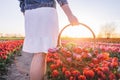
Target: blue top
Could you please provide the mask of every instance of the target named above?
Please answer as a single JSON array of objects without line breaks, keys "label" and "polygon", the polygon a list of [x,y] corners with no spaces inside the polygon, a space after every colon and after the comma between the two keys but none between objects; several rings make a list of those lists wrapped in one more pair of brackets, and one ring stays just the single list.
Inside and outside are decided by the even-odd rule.
[{"label": "blue top", "polygon": [[[55,0],[19,0],[20,2],[20,7],[22,12],[25,12],[25,10],[38,8],[41,7],[51,7],[56,8],[56,4]],[[68,4],[67,0],[57,0],[57,1],[60,5],[61,6],[65,4]]]}]

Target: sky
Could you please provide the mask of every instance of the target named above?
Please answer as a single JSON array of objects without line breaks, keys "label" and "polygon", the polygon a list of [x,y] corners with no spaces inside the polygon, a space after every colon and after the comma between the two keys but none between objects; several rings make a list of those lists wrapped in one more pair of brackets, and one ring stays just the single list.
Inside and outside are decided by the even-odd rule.
[{"label": "sky", "polygon": [[[78,19],[80,23],[83,23],[89,26],[94,32],[97,35],[100,31],[101,26],[102,26],[109,23],[115,23],[117,25],[116,29],[116,33],[119,33],[120,35],[120,0],[68,0],[69,5],[73,13]],[[1,0],[0,11],[0,33],[15,34],[20,34],[24,35],[24,17],[20,10],[19,5],[19,1],[17,0]],[[69,22],[65,14],[60,7],[58,3],[57,5],[57,9],[59,20],[59,25],[60,31],[65,25],[69,24]],[[89,35],[89,31],[88,33],[87,30],[83,30],[83,32],[79,33],[77,33],[77,31],[78,30],[71,29],[76,32],[75,34],[85,34]],[[67,30],[70,32],[65,32],[69,34],[67,35],[72,35],[73,33],[72,34],[71,30]]]}]

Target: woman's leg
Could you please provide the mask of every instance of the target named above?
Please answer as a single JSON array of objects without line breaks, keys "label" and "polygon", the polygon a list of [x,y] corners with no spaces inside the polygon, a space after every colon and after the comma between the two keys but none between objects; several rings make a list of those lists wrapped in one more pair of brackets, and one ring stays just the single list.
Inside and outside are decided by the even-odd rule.
[{"label": "woman's leg", "polygon": [[44,80],[45,73],[46,67],[46,59],[45,61],[46,57],[46,54],[42,53],[35,53],[32,60],[31,64],[30,73],[30,80]]}]

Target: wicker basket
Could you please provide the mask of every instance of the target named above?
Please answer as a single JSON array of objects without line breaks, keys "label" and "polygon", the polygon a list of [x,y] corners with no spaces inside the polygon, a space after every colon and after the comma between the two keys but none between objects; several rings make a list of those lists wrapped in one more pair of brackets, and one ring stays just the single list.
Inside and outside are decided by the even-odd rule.
[{"label": "wicker basket", "polygon": [[[58,54],[60,58],[60,59],[68,68],[71,67],[78,68],[79,65],[79,70],[85,67],[86,66],[90,63],[89,58],[88,60],[84,62],[85,61],[78,61],[80,60],[79,58],[76,62],[76,58],[75,60],[73,56],[74,54],[74,52],[73,51],[69,49],[68,51],[67,49],[68,53],[66,51],[63,55],[63,52],[61,52],[62,48],[63,50],[64,48],[61,43],[61,35],[62,33],[66,28],[72,26],[69,24],[65,26],[60,32],[58,37],[57,46],[59,49],[58,50]],[[93,41],[94,46],[93,44],[93,50],[95,46],[95,35],[91,28],[85,24],[81,23],[79,23],[79,25],[83,25],[81,26],[88,28],[86,29],[90,30],[91,34],[92,32],[94,43]],[[65,56],[67,53],[68,57]],[[71,62],[68,61],[69,59],[70,61]]]},{"label": "wicker basket", "polygon": [[60,41],[61,39],[61,35],[64,30],[65,29],[70,26],[71,26],[70,24],[65,26],[60,32],[59,36],[58,37],[58,41],[57,48],[53,49],[48,55],[47,64],[47,79],[50,80],[100,80],[119,80],[120,78],[119,65],[120,65],[117,57],[110,57],[108,52],[102,52],[98,50],[100,49],[95,48],[95,41],[95,35],[91,28],[88,26],[82,23],[78,24],[81,25],[84,27],[85,27],[90,30],[93,35],[93,46],[91,51],[90,49],[85,47],[86,48],[79,47],[79,45],[76,46],[72,45],[72,47],[68,47],[63,45]]},{"label": "wicker basket", "polygon": [[[58,36],[57,47],[61,46],[61,44],[60,40],[62,32],[66,29],[66,28],[71,26],[71,24],[69,24],[64,27],[63,28],[60,32]],[[94,41],[95,43],[95,36],[96,38],[95,34],[91,28],[87,25],[83,23],[79,23],[79,25],[83,25],[82,26],[87,28],[87,29],[91,31],[92,35],[93,35]]]}]

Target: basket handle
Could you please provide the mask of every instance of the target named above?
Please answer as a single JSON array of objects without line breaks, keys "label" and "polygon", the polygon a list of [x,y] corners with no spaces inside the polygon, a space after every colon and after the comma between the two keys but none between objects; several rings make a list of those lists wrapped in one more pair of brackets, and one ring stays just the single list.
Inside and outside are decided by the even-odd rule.
[{"label": "basket handle", "polygon": [[[69,24],[64,27],[63,28],[62,30],[61,28],[60,34],[59,32],[57,43],[57,47],[59,47],[61,45],[60,40],[62,32],[68,27],[72,25],[70,24]],[[95,36],[96,38],[95,34],[91,28],[87,25],[83,23],[79,23],[78,25],[81,25],[85,27],[90,30],[93,36],[95,42]]]}]

